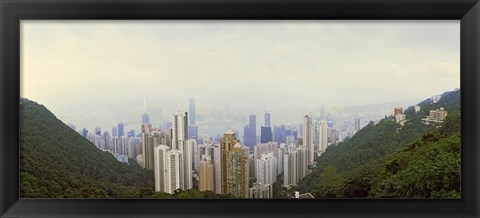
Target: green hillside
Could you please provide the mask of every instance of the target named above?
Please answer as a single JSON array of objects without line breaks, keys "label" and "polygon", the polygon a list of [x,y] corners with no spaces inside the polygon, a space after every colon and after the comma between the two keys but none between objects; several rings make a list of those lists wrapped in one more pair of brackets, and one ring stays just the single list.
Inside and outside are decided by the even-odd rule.
[{"label": "green hillside", "polygon": [[187,190],[177,190],[172,194],[161,192],[154,192],[154,179],[153,172],[144,170],[133,160],[129,160],[129,164],[125,164],[118,161],[109,153],[100,150],[93,144],[59,120],[44,106],[26,99],[21,99],[20,112],[20,198],[27,198],[234,198],[232,194],[216,194],[211,191],[201,192],[193,189]]},{"label": "green hillside", "polygon": [[[459,197],[460,135],[459,131],[460,121],[459,115],[460,107],[460,90],[443,93],[441,100],[436,103],[427,100],[417,104],[422,107],[420,112],[415,113],[413,106],[406,109],[407,121],[403,127],[395,122],[391,116],[382,120],[376,125],[371,123],[358,132],[354,137],[336,145],[330,146],[322,156],[317,158],[317,169],[300,181],[296,189],[302,192],[311,192],[318,197],[336,198],[383,197],[381,198],[396,197],[436,198],[441,197]],[[436,109],[443,107],[449,112],[446,122],[442,125],[423,125],[420,120],[427,115],[430,109]]]},{"label": "green hillside", "polygon": [[86,197],[109,198],[143,197],[152,193],[154,186],[154,180],[153,173],[142,169],[135,161],[131,160],[130,165],[119,162],[110,154],[97,149],[93,144],[59,120],[43,106],[22,98],[20,106],[20,194],[22,198],[82,198]]}]

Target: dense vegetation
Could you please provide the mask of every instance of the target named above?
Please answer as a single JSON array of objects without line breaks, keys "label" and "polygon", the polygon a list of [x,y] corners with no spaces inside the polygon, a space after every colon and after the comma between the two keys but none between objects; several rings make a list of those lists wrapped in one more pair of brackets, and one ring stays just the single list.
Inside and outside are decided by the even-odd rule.
[{"label": "dense vegetation", "polygon": [[153,173],[142,169],[134,160],[130,160],[128,165],[118,161],[109,153],[99,150],[89,141],[60,121],[49,111],[44,106],[22,98],[20,108],[20,180],[21,184],[20,191],[21,197],[28,198],[40,197],[45,198],[110,198],[141,197],[144,188],[153,189],[154,185]]},{"label": "dense vegetation", "polygon": [[[460,90],[444,93],[440,101],[433,103],[428,100],[420,103],[421,111],[416,114],[412,106],[405,111],[408,120],[403,127],[396,123],[392,117],[387,117],[375,125],[371,123],[358,132],[354,137],[336,145],[328,147],[325,153],[316,159],[318,167],[310,174],[299,182],[298,187],[293,188],[305,192],[310,192],[320,198],[363,198],[367,197],[384,198],[456,198],[460,197],[459,183],[460,179]],[[423,125],[420,120],[427,115],[430,109],[437,109],[442,106],[449,112],[446,121],[441,125]]]}]

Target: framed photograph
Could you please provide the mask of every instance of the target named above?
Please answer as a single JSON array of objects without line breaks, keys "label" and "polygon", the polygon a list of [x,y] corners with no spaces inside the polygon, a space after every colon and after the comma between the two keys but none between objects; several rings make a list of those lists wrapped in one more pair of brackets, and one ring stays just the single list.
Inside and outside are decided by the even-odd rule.
[{"label": "framed photograph", "polygon": [[168,1],[162,0],[140,1],[22,1],[1,0],[0,5],[1,16],[0,131],[0,217],[7,217],[118,217],[256,217],[479,217],[479,143],[480,5],[478,0],[456,1],[321,1]]}]

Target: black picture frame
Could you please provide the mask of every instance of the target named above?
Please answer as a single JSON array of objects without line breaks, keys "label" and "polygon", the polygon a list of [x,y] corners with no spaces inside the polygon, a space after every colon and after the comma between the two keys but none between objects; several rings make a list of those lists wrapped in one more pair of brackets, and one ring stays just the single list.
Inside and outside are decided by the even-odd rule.
[{"label": "black picture frame", "polygon": [[[0,217],[101,217],[105,216],[116,217],[254,217],[455,217],[479,217],[480,194],[479,164],[480,110],[479,92],[480,84],[480,4],[478,0],[420,0],[416,1],[404,0],[318,0],[302,1],[288,0],[152,0],[129,1],[85,0],[0,0],[1,37],[0,80],[0,211]],[[64,199],[19,199],[19,131],[20,53],[20,21],[30,19],[73,19],[88,20],[105,19],[109,20],[122,19],[243,19],[247,20],[258,19],[268,20],[273,19],[291,20],[314,19],[357,20],[461,20],[461,121],[462,131],[461,200],[340,199],[315,200],[301,199],[294,200],[212,199],[200,200],[158,199],[154,200],[142,199],[98,199],[94,200]]]}]

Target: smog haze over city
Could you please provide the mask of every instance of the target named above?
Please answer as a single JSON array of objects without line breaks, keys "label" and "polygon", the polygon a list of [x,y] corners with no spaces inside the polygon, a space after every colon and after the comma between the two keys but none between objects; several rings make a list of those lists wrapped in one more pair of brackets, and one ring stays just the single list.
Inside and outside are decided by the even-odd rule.
[{"label": "smog haze over city", "polygon": [[[148,95],[148,110],[153,127],[172,120],[171,115],[177,111],[188,111],[190,97],[195,99],[198,133],[221,134],[228,127],[242,132],[244,125],[248,123],[248,114],[256,114],[258,126],[263,125],[263,112],[270,111],[272,125],[303,122],[302,117],[307,114],[318,116],[322,108],[333,116],[348,119],[363,117],[367,120],[379,119],[391,114],[394,106],[407,107],[432,96],[460,87],[460,21],[21,21],[21,96],[45,104],[62,122],[76,124],[77,130],[85,128],[92,132],[96,126],[108,131],[120,122],[124,122],[126,131],[132,129],[139,133],[144,106],[144,98]],[[362,105],[372,105],[369,107],[354,107]]]}]

